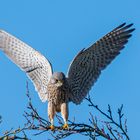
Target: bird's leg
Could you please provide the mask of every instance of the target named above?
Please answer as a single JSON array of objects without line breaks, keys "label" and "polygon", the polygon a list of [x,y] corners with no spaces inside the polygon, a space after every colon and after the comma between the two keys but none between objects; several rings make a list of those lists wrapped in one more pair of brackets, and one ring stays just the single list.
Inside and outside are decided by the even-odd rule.
[{"label": "bird's leg", "polygon": [[61,114],[64,121],[63,129],[68,129],[69,127],[67,122],[68,120],[69,111],[68,110],[68,103],[62,103],[61,106]]},{"label": "bird's leg", "polygon": [[55,107],[52,102],[48,102],[48,116],[51,123],[50,128],[52,130],[54,130],[55,129],[54,124],[54,117],[56,112],[55,111]]},{"label": "bird's leg", "polygon": [[53,131],[55,129],[54,124],[54,119],[50,117],[49,117],[51,124],[49,128]]}]

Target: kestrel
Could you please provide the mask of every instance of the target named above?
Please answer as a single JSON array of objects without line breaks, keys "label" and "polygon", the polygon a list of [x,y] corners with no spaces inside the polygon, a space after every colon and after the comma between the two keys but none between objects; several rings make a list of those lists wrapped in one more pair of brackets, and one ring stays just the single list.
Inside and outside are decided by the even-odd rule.
[{"label": "kestrel", "polygon": [[128,40],[131,36],[131,32],[133,32],[135,28],[131,28],[133,24],[126,25],[125,23],[119,26],[107,34],[88,48],[86,49],[82,49],[76,56],[73,60],[69,67],[67,76],[65,76],[63,72],[53,72],[51,63],[41,54],[37,51],[20,40],[6,32],[0,29],[0,49],[17,65],[26,73],[33,83],[37,92],[38,92],[40,99],[44,102],[48,101],[48,116],[51,123],[50,129],[54,129],[54,117],[57,112],[61,112],[64,122],[63,128],[68,128],[68,122],[67,124],[68,116],[68,105],[70,101],[76,104],[80,104],[86,96],[91,88],[94,84],[98,78],[102,70],[106,68],[106,67],[120,52],[124,47]]}]

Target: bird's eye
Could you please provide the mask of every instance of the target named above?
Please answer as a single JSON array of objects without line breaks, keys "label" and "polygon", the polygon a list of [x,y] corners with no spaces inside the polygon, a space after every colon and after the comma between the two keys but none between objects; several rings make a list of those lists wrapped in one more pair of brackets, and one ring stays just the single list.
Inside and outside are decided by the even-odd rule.
[{"label": "bird's eye", "polygon": [[56,83],[58,82],[57,78],[56,81],[55,79]]}]

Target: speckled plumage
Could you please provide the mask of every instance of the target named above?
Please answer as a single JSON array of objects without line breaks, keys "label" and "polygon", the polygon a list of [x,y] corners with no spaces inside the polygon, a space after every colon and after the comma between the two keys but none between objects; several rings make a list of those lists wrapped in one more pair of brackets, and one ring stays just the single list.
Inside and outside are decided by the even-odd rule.
[{"label": "speckled plumage", "polygon": [[128,41],[129,37],[131,37],[131,33],[135,29],[131,28],[132,24],[127,25],[124,23],[113,30],[102,38],[86,49],[81,50],[78,54],[73,60],[69,68],[67,77],[61,72],[57,72],[53,73],[51,65],[49,61],[42,55],[40,53],[10,34],[0,29],[0,49],[16,64],[27,74],[32,81],[38,93],[40,98],[43,102],[48,101],[48,115],[52,125],[53,125],[53,119],[56,112],[61,112],[65,123],[67,123],[68,115],[68,103],[71,101],[76,104],[80,104],[86,96],[91,88],[94,84],[98,78],[102,70],[105,69],[108,64],[112,62],[112,61],[120,52],[124,47],[124,46]]},{"label": "speckled plumage", "polygon": [[65,84],[65,85],[59,88],[55,87],[50,83],[49,82],[47,87],[48,91],[48,102],[50,102],[50,101],[54,103],[55,105],[60,104],[65,102],[69,102],[69,97],[70,91],[69,86]]}]

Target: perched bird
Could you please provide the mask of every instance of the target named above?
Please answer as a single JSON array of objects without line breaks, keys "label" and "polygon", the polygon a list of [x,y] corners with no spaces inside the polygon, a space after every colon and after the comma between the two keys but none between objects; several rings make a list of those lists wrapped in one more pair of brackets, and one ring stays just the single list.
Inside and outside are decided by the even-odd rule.
[{"label": "perched bird", "polygon": [[94,84],[98,78],[102,70],[119,54],[121,49],[123,49],[128,40],[131,36],[131,32],[133,32],[135,28],[131,28],[133,24],[127,25],[124,23],[113,30],[107,34],[88,48],[86,49],[82,49],[73,60],[69,67],[67,76],[65,76],[63,72],[53,72],[51,63],[41,54],[37,51],[15,37],[4,31],[0,29],[0,49],[17,65],[26,73],[33,83],[37,91],[42,102],[48,101],[48,116],[51,123],[50,127],[53,131],[54,127],[54,122],[53,122],[56,112],[61,112],[64,122],[63,128],[68,128],[68,123],[67,123],[69,111],[68,110],[68,105],[70,101],[76,104],[80,104],[86,96],[91,88]]}]

